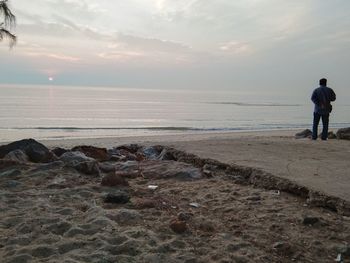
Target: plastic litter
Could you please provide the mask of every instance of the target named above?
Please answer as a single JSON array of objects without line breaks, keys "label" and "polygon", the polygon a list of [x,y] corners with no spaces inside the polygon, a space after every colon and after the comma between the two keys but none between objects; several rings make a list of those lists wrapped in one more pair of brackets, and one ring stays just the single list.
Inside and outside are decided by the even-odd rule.
[{"label": "plastic litter", "polygon": [[343,259],[342,254],[339,253],[337,256],[336,260],[335,261],[340,263],[344,263]]},{"label": "plastic litter", "polygon": [[156,185],[148,185],[148,189],[155,190],[159,187]]},{"label": "plastic litter", "polygon": [[194,203],[190,203],[189,205],[196,208],[199,208],[201,206],[197,203],[193,202]]}]

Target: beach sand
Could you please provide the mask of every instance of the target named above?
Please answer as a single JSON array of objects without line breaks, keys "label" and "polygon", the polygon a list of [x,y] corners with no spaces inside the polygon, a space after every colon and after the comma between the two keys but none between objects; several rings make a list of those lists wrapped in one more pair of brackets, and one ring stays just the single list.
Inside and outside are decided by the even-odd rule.
[{"label": "beach sand", "polygon": [[[50,148],[58,146],[68,148],[79,145],[91,145],[110,148],[125,144],[136,143],[147,146],[159,144],[177,148],[175,162],[186,167],[193,164],[193,169],[200,169],[205,175],[201,178],[187,180],[177,177],[162,178],[145,173],[153,161],[144,160],[142,176],[127,178],[129,186],[109,187],[101,186],[101,176],[82,174],[76,170],[59,165],[21,164],[11,168],[12,175],[0,176],[1,201],[0,238],[0,256],[3,262],[199,262],[333,262],[340,255],[349,261],[350,246],[350,215],[324,207],[318,207],[309,202],[305,196],[277,190],[286,182],[319,191],[338,200],[349,201],[349,142],[333,140],[313,142],[307,139],[296,140],[292,137],[296,131],[234,133],[112,138],[54,141],[42,142]],[[128,195],[131,201],[121,204],[105,203],[106,193],[115,194],[121,191]],[[244,179],[246,172],[278,179],[271,180],[273,188],[266,185],[256,176],[253,183]],[[156,190],[149,189],[149,185],[159,186]]]}]

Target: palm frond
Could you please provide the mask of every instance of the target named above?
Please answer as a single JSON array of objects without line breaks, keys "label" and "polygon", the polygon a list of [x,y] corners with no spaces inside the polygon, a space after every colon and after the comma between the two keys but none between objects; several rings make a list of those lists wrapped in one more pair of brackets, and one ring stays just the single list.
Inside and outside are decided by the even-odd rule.
[{"label": "palm frond", "polygon": [[5,26],[10,28],[14,26],[15,26],[16,22],[16,18],[14,14],[12,13],[7,4],[7,1],[9,0],[1,0],[0,3],[0,15],[3,15],[4,19],[4,22]]},{"label": "palm frond", "polygon": [[9,39],[10,48],[11,48],[15,45],[17,41],[17,37],[9,31],[7,29],[0,27],[0,41],[1,41],[5,38]]}]

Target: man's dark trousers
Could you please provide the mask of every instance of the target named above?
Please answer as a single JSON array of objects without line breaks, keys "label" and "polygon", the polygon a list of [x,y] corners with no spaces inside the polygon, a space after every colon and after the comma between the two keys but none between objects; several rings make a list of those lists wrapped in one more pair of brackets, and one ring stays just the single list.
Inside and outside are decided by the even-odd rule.
[{"label": "man's dark trousers", "polygon": [[318,127],[320,119],[321,117],[322,119],[322,123],[323,127],[321,139],[323,140],[327,140],[328,134],[329,116],[329,114],[321,114],[314,112],[313,126],[312,139],[315,140],[317,139],[318,133]]}]

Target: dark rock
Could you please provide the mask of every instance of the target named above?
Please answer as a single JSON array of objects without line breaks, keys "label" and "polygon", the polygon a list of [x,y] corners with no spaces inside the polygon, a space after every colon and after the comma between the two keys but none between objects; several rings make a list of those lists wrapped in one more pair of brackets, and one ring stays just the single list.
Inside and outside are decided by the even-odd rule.
[{"label": "dark rock", "polygon": [[92,146],[77,146],[73,148],[72,147],[72,151],[76,151],[84,153],[87,156],[95,159],[99,161],[105,161],[109,159],[109,156],[106,148],[100,148]]},{"label": "dark rock", "polygon": [[310,216],[305,216],[302,221],[303,224],[306,225],[313,225],[319,222],[320,221],[319,218]]},{"label": "dark rock", "polygon": [[62,157],[60,156],[67,152],[70,150],[68,150],[63,148],[57,147],[52,150],[52,152],[58,157]]},{"label": "dark rock", "polygon": [[74,168],[79,171],[85,174],[94,175],[99,175],[100,173],[98,163],[95,159],[85,156],[85,154],[80,152],[66,152],[58,159],[64,162],[66,166]]},{"label": "dark rock", "polygon": [[124,204],[130,201],[130,197],[126,192],[122,191],[115,191],[117,192],[109,193],[103,197],[105,203],[109,203]]},{"label": "dark rock", "polygon": [[99,167],[97,162],[82,162],[72,167],[74,168],[78,171],[85,174],[90,175],[100,176],[100,172]]},{"label": "dark rock", "polygon": [[102,172],[108,173],[113,172],[114,174],[115,170],[115,165],[107,162],[103,162],[105,163],[99,163],[99,167]]},{"label": "dark rock", "polygon": [[171,221],[170,225],[169,225],[172,230],[176,233],[184,233],[187,229],[187,223],[185,221],[177,220],[179,219],[175,219]]},{"label": "dark rock", "polygon": [[64,164],[64,162],[60,161],[55,161],[50,163],[44,164],[40,164],[35,168],[30,171],[32,172],[47,171],[57,169],[63,168]]},{"label": "dark rock", "polygon": [[86,244],[85,242],[74,241],[70,242],[64,243],[58,246],[58,250],[60,254],[64,254],[69,252],[73,250],[79,249],[85,246]]},{"label": "dark rock", "polygon": [[54,154],[46,147],[42,144],[38,142],[33,139],[25,139],[23,140],[14,142],[7,145],[0,146],[0,158],[2,158],[9,153],[15,150],[20,150],[24,152],[28,157],[30,161],[35,162],[50,162],[54,160]]},{"label": "dark rock", "polygon": [[129,184],[125,178],[117,174],[108,174],[102,178],[101,185],[104,186],[112,187],[119,186],[128,186]]},{"label": "dark rock", "polygon": [[336,134],[337,139],[339,139],[350,140],[350,127],[346,128],[343,128],[338,130]]},{"label": "dark rock", "polygon": [[186,221],[190,220],[193,216],[193,214],[192,213],[184,212],[180,212],[179,214],[178,212],[177,218],[181,221]]},{"label": "dark rock", "polygon": [[302,131],[295,134],[295,138],[297,139],[306,138],[311,138],[312,134],[312,131],[308,129],[306,129]]},{"label": "dark rock", "polygon": [[158,157],[158,160],[164,160],[175,161],[177,160],[175,156],[165,148],[161,151],[161,152]]},{"label": "dark rock", "polygon": [[131,144],[129,145],[123,145],[116,148],[116,149],[121,150],[125,150],[131,153],[136,153],[141,147],[139,145],[135,144]]},{"label": "dark rock", "polygon": [[273,249],[277,251],[278,254],[285,256],[289,256],[293,255],[294,251],[291,245],[288,243],[281,241],[279,242],[275,242],[272,247]]},{"label": "dark rock", "polygon": [[189,164],[180,162],[170,161],[154,161],[144,161],[139,164],[138,168],[140,172],[144,178],[161,179],[172,178],[176,178],[182,180],[189,180],[198,179],[202,178],[202,174],[201,170]]},{"label": "dark rock", "polygon": [[28,162],[29,160],[28,156],[21,150],[15,150],[10,152],[3,158],[6,160],[10,160],[22,163]]}]

